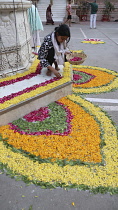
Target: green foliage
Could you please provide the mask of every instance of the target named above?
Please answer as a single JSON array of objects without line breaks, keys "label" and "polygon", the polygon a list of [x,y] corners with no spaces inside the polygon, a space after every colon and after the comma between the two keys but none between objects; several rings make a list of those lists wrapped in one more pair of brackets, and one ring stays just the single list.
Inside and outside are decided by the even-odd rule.
[{"label": "green foliage", "polygon": [[79,6],[77,11],[78,15],[77,13],[78,16],[84,15],[87,15],[90,9],[89,3],[83,0],[79,2]]},{"label": "green foliage", "polygon": [[114,5],[110,2],[111,1],[105,0],[104,5],[105,3],[105,10],[104,8],[103,13],[106,15],[110,15],[111,12],[115,10],[115,9]]}]

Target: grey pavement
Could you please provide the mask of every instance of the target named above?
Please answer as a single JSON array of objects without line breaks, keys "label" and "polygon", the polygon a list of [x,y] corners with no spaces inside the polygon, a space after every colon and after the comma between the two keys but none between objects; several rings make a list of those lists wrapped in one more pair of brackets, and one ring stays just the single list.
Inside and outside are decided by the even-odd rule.
[{"label": "grey pavement", "polygon": [[[88,191],[78,191],[75,189],[66,190],[61,188],[51,189],[42,189],[38,186],[32,184],[28,186],[22,181],[15,181],[15,179],[12,179],[4,174],[0,173],[0,210],[48,210],[118,210],[118,199],[117,195],[103,194],[93,194]],[[71,50],[84,50],[88,57],[87,58],[83,65],[96,66],[113,70],[118,72],[118,22],[97,22],[97,29],[89,29],[89,22],[82,22],[78,24],[72,24],[71,31],[71,40],[69,46]],[[98,99],[92,103],[100,105],[105,111],[107,108],[107,112],[118,127],[118,90],[108,93],[94,94],[86,94],[86,98]],[[107,43],[104,44],[93,45],[91,44],[84,44],[80,42],[85,38],[97,38],[101,39]],[[44,36],[51,32],[57,24],[53,26],[51,25],[44,25],[44,31],[40,33],[42,42]],[[106,99],[105,103],[101,98],[102,99]],[[74,206],[73,207],[72,202],[74,202]]]}]

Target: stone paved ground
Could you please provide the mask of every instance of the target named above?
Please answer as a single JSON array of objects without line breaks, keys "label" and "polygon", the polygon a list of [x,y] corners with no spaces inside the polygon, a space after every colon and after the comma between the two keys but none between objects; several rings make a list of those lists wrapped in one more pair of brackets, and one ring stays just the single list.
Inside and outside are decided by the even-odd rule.
[{"label": "stone paved ground", "polygon": [[[0,174],[0,210],[46,210],[103,210],[118,210],[118,200],[117,195],[104,194],[93,194],[87,191],[76,191],[76,189],[72,189],[68,191],[60,188],[54,189],[53,190],[47,189],[42,189],[34,185],[27,186],[24,182],[20,181],[16,181],[10,178],[4,174]],[[75,50],[79,50],[83,49],[88,57],[83,65],[98,66],[104,68],[108,68],[112,70],[118,71],[118,61],[117,63],[118,55],[118,22],[97,22],[97,29],[89,30],[89,22],[81,22],[81,24],[72,24],[72,27],[70,28],[72,37],[70,43],[70,49]],[[113,92],[95,95],[87,95],[86,97],[100,98],[105,99],[118,99],[118,90]],[[82,44],[81,42],[85,37],[90,38],[97,38],[102,39],[107,43],[105,44],[94,45],[90,44]],[[43,37],[53,30],[54,26],[44,26],[44,32],[41,32],[41,41]],[[111,116],[114,121],[118,126],[118,112],[109,110],[108,112]],[[104,105],[101,102],[100,105]],[[111,104],[106,103],[110,106]],[[118,106],[116,103],[115,106]]]}]

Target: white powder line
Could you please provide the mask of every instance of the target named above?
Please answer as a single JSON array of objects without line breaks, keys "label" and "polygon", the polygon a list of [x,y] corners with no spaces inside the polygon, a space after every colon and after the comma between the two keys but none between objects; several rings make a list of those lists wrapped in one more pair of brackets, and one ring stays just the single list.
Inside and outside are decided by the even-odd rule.
[{"label": "white powder line", "polygon": [[95,98],[84,98],[87,100],[92,102],[96,102],[109,103],[118,103],[118,99],[109,99]]},{"label": "white powder line", "polygon": [[85,39],[87,38],[87,37],[81,28],[80,29],[80,30],[82,33]]},{"label": "white powder line", "polygon": [[99,107],[106,111],[118,111],[118,106],[101,106]]}]

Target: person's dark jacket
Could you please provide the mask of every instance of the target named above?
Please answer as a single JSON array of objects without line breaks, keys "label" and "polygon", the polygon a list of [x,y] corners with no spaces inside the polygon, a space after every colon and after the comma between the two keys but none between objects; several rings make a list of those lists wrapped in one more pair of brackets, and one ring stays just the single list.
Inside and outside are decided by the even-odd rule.
[{"label": "person's dark jacket", "polygon": [[91,7],[91,14],[96,14],[98,10],[98,5],[95,3],[89,3]]}]

